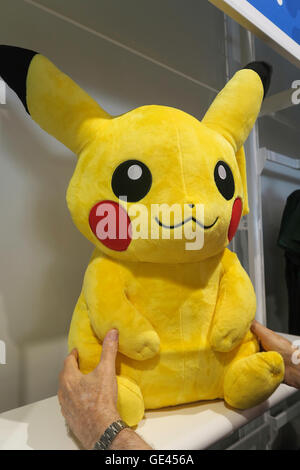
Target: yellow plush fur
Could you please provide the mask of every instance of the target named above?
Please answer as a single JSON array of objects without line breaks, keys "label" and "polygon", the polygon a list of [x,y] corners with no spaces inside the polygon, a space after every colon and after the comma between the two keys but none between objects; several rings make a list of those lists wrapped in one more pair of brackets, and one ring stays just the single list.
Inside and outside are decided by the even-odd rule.
[{"label": "yellow plush fur", "polygon": [[[48,59],[38,54],[32,60],[27,75],[27,102],[29,113],[38,124],[78,154],[79,159],[67,193],[67,203],[76,226],[95,246],[94,254],[87,268],[81,293],[74,312],[69,335],[69,349],[78,348],[81,372],[90,373],[100,361],[102,339],[110,328],[118,328],[120,337],[117,364],[119,391],[118,407],[122,417],[130,425],[136,425],[142,418],[145,410],[209,399],[224,398],[229,405],[240,408],[251,407],[266,399],[283,380],[284,368],[281,356],[274,352],[259,352],[259,346],[249,329],[255,314],[255,295],[251,282],[234,254],[227,249],[229,227],[234,203],[238,198],[242,201],[243,213],[248,212],[246,173],[243,145],[259,113],[264,93],[261,79],[255,71],[248,69],[238,71],[214,101],[202,122],[179,110],[162,106],[144,106],[117,117],[112,118],[68,77],[59,71]],[[130,159],[141,161],[151,170],[152,186],[140,202],[148,208],[153,204],[205,204],[203,224],[211,228],[196,227],[204,232],[204,246],[198,250],[186,250],[186,238],[176,238],[176,227],[169,238],[164,237],[169,229],[160,226],[158,239],[145,238],[133,239],[126,250],[118,251],[105,246],[90,229],[89,217],[92,207],[100,201],[113,201],[125,207],[112,190],[112,175],[119,164]],[[214,172],[218,161],[227,162],[234,179],[234,196],[225,199],[216,186]],[[153,217],[149,209],[149,231]],[[192,219],[187,225],[195,229]]]}]

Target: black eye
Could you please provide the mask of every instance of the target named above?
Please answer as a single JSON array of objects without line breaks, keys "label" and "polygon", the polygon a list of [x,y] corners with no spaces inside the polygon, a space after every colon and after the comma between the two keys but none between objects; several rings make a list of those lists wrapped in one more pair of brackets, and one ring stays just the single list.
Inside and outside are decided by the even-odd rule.
[{"label": "black eye", "polygon": [[114,194],[119,198],[126,196],[128,202],[136,202],[144,198],[151,188],[152,182],[152,175],[148,167],[140,161],[136,160],[127,160],[119,165],[115,170],[113,174],[111,183]]},{"label": "black eye", "polygon": [[233,196],[235,191],[235,185],[233,175],[231,170],[227,163],[223,162],[224,161],[219,161],[216,166],[214,172],[214,176],[215,182],[219,191],[226,200],[230,200]]}]

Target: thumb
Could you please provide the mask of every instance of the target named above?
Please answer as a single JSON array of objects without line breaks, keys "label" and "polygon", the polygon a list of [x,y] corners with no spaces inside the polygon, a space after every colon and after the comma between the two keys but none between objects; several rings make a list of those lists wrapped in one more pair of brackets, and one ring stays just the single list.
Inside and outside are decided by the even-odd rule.
[{"label": "thumb", "polygon": [[273,332],[260,323],[258,321],[254,320],[251,326],[251,330],[257,337],[261,343],[264,349],[268,347],[266,343],[272,334],[275,335]]},{"label": "thumb", "polygon": [[289,349],[290,345],[291,345],[290,341],[256,321],[254,321],[251,327],[251,331],[257,336],[260,341],[262,346],[266,351],[273,350],[281,353]]},{"label": "thumb", "polygon": [[75,374],[79,372],[80,372],[78,362],[79,358],[77,349],[73,349],[66,358],[64,362],[64,366],[62,372],[63,374],[67,373],[71,374]]},{"label": "thumb", "polygon": [[266,335],[267,335],[270,330],[256,320],[253,320],[251,327],[251,331],[255,334],[260,338],[262,338]]},{"label": "thumb", "polygon": [[117,329],[111,329],[106,335],[103,341],[102,348],[102,352],[100,361],[96,369],[97,370],[105,371],[106,374],[115,375],[115,363],[118,350],[118,342],[119,334]]}]

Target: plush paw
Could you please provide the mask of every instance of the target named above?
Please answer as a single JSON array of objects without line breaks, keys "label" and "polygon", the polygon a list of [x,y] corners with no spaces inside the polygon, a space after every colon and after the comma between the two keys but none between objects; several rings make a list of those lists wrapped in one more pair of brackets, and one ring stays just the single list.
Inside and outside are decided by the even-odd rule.
[{"label": "plush paw", "polygon": [[284,363],[281,355],[273,351],[257,353],[247,357],[242,358],[231,365],[225,376],[224,383],[224,397],[226,402],[235,408],[244,409],[253,407],[266,400],[276,389],[282,381],[284,377]]},{"label": "plush paw", "polygon": [[120,334],[120,343],[119,341],[120,352],[133,359],[138,360],[146,360],[152,358],[159,353],[160,345],[160,340],[158,335],[154,330],[150,330],[136,336],[133,334],[129,341],[126,337],[126,343],[122,344],[122,339]]},{"label": "plush paw", "polygon": [[241,343],[246,333],[240,331],[235,328],[214,328],[210,337],[210,342],[211,346],[215,351],[222,352],[228,352],[232,350],[236,347]]}]

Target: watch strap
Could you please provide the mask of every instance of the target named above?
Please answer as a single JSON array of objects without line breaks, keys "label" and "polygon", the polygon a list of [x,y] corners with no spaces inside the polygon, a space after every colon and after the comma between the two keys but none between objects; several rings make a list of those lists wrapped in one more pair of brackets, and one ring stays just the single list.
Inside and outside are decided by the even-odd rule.
[{"label": "watch strap", "polygon": [[128,428],[128,425],[122,420],[118,420],[114,422],[105,430],[105,431],[97,442],[95,443],[94,450],[108,450],[116,436],[118,435],[120,431],[126,428]]}]

